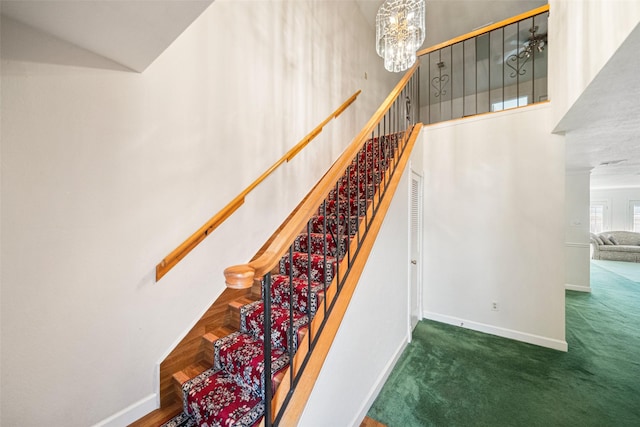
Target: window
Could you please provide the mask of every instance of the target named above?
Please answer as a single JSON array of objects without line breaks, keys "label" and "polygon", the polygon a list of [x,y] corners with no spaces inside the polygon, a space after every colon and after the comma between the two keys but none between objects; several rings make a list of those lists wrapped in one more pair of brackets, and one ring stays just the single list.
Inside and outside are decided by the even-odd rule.
[{"label": "window", "polygon": [[528,96],[522,96],[522,97],[510,99],[503,102],[502,101],[493,103],[492,106],[492,111],[495,112],[528,105]]},{"label": "window", "polygon": [[[600,233],[608,229],[608,201],[602,201],[600,202],[591,202],[590,207],[590,231],[593,233]],[[638,206],[640,207],[640,201]]]},{"label": "window", "polygon": [[593,233],[599,233],[603,231],[604,225],[604,206],[600,205],[591,205],[590,210],[590,231]]},{"label": "window", "polygon": [[640,201],[629,201],[630,207],[630,230],[636,232],[640,232]]}]

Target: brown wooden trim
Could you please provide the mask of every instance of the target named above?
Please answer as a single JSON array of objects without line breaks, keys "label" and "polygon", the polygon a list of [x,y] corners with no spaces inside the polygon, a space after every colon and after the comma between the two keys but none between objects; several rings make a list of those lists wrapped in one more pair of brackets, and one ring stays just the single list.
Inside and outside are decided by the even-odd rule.
[{"label": "brown wooden trim", "polygon": [[363,419],[363,420],[360,425],[360,427],[387,427],[386,425],[375,420],[367,416]]},{"label": "brown wooden trim", "polygon": [[156,282],[160,279],[189,253],[193,249],[244,203],[244,193],[234,199],[204,225],[161,261],[156,267]]},{"label": "brown wooden trim", "polygon": [[340,107],[334,112],[334,118],[338,117],[349,105],[354,102],[361,91],[359,91],[356,93]]},{"label": "brown wooden trim", "polygon": [[230,267],[225,270],[225,281],[229,287],[242,287],[243,283],[237,281],[236,276],[240,271],[243,278],[249,278],[253,269],[254,279],[260,279],[275,266],[309,219],[316,212],[318,207],[346,169],[349,164],[393,103],[417,69],[418,63],[412,67],[398,83],[351,144],[318,183],[298,209],[291,217],[288,223],[274,238],[267,247],[265,247],[263,253],[248,264]]},{"label": "brown wooden trim", "polygon": [[202,241],[221,224],[243,204],[246,196],[261,183],[282,164],[291,160],[312,140],[320,133],[325,125],[333,119],[337,117],[356,100],[362,90],[358,90],[339,107],[326,118],[320,125],[315,128],[275,163],[248,187],[237,196],[219,212],[215,215],[205,224],[162,260],[156,267],[156,283]]},{"label": "brown wooden trim", "polygon": [[389,193],[381,201],[376,215],[371,224],[367,235],[360,247],[360,251],[353,263],[347,279],[343,285],[340,295],[315,346],[305,369],[305,375],[301,378],[296,387],[281,421],[281,425],[289,426],[297,425],[315,384],[317,378],[344,316],[357,285],[384,219],[391,203],[392,197],[398,186],[413,148],[422,128],[422,124],[417,124],[414,128],[406,147],[404,153],[388,186]]},{"label": "brown wooden trim", "polygon": [[433,46],[424,49],[417,52],[417,56],[421,56],[446,47],[478,36],[522,20],[549,11],[549,4],[547,4],[542,6],[493,24],[481,28],[457,37]]}]

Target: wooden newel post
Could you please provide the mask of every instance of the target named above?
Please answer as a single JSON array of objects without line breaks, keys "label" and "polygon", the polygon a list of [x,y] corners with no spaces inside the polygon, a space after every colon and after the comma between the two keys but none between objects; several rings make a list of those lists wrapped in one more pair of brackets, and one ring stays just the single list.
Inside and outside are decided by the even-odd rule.
[{"label": "wooden newel post", "polygon": [[244,289],[251,288],[253,284],[254,279],[255,271],[252,267],[247,264],[237,265],[229,267],[224,270],[225,282],[229,288],[236,289]]}]

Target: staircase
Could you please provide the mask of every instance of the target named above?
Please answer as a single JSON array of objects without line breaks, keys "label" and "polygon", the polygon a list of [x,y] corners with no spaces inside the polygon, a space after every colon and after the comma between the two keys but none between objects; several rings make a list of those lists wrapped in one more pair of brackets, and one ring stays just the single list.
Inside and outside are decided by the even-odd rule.
[{"label": "staircase", "polygon": [[328,299],[324,296],[337,293],[338,278],[346,273],[339,268],[348,268],[352,254],[352,240],[365,233],[367,215],[372,215],[371,207],[380,201],[380,184],[384,185],[389,166],[399,154],[399,143],[404,137],[404,131],[368,139],[311,219],[305,229],[300,231],[287,254],[281,258],[279,264],[271,273],[255,283],[250,293],[229,303],[228,324],[202,336],[206,347],[204,359],[174,374],[173,380],[177,393],[182,396],[182,412],[163,425],[167,427],[204,425],[211,426],[252,426],[260,424],[265,413],[265,303],[263,296],[268,288],[270,304],[270,350],[270,395],[276,393],[294,358],[300,343],[308,336],[310,322],[319,310],[326,314]]},{"label": "staircase", "polygon": [[160,407],[130,425],[136,427],[297,425],[353,295],[387,211],[421,129],[418,108],[412,108],[412,103],[419,105],[419,69],[417,65],[406,73],[360,132],[315,186],[249,263],[227,267],[224,272],[227,288],[160,365]]}]

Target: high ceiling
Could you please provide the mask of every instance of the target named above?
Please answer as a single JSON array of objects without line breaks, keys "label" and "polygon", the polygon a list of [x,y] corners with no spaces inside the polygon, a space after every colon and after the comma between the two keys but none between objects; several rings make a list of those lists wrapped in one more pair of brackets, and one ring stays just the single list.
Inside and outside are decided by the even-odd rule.
[{"label": "high ceiling", "polygon": [[[640,28],[636,28],[625,42],[596,77],[560,123],[555,130],[566,134],[566,170],[591,170],[591,188],[640,187],[640,95],[640,76],[637,72],[640,67]],[[426,0],[427,34],[423,47],[431,46],[487,25],[535,8],[547,3],[546,1],[508,0]],[[357,0],[359,7],[371,26],[375,28],[375,15],[383,0]]]},{"label": "high ceiling", "polygon": [[[2,0],[2,14],[10,18],[100,55],[130,69],[142,71],[214,0],[198,0],[178,2],[164,0],[132,1],[76,1],[72,0],[44,1]],[[640,75],[636,72],[640,67],[640,28],[637,28],[594,80],[555,130],[567,133],[567,169],[592,169],[592,188],[640,186]],[[533,0],[426,0],[427,32],[424,47],[430,46],[543,5],[547,1]],[[375,15],[383,0],[355,0],[371,27],[375,28]],[[29,52],[3,52],[23,59]]]},{"label": "high ceiling", "polygon": [[[423,47],[429,47],[467,33],[475,29],[503,20],[546,4],[548,1],[534,0],[426,0],[426,37]],[[375,17],[378,9],[384,0],[356,0],[360,9],[371,26],[375,28]]]},{"label": "high ceiling", "polygon": [[637,72],[640,68],[640,57],[637,53],[640,49],[640,27],[638,25],[594,79],[558,125],[556,131],[566,132],[566,161],[568,170],[591,169],[591,188],[640,187],[640,76]]},{"label": "high ceiling", "polygon": [[[214,0],[167,1],[163,0],[128,1],[98,0],[29,0],[1,0],[0,9],[2,16],[11,19],[4,24],[19,27],[25,25],[34,29],[45,36],[40,39],[41,49],[46,50],[43,44],[63,41],[100,57],[95,63],[108,68],[143,72]],[[30,51],[24,45],[19,48],[2,54],[13,59],[51,61],[55,62],[56,58],[41,51],[36,52]]]}]

